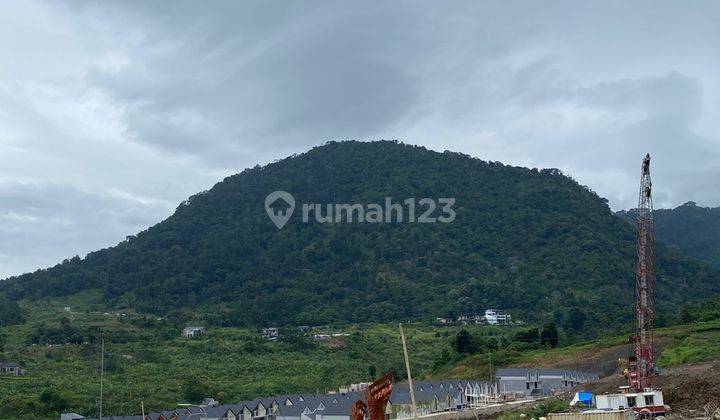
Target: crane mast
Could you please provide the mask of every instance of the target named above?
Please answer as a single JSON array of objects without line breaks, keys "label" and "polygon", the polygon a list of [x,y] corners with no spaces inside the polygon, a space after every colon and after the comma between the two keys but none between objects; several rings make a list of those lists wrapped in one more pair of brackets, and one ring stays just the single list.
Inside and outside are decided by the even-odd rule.
[{"label": "crane mast", "polygon": [[628,381],[628,386],[621,386],[617,394],[596,395],[596,407],[601,410],[611,410],[631,408],[638,419],[664,419],[668,408],[664,404],[663,394],[661,390],[652,389],[652,383],[655,372],[653,345],[653,328],[654,312],[653,301],[654,279],[654,260],[653,245],[654,241],[653,224],[652,184],[650,174],[650,157],[648,153],[642,161],[641,172],[641,179],[636,219],[637,236],[636,241],[637,260],[636,273],[636,330],[630,341],[634,350],[627,360],[627,367],[621,362],[622,374]]},{"label": "crane mast", "polygon": [[643,160],[641,170],[641,180],[636,222],[637,232],[636,301],[636,314],[637,320],[634,341],[634,358],[630,358],[629,386],[639,391],[651,388],[654,371],[653,332],[654,309],[653,300],[654,278],[654,251],[653,246],[654,240],[653,223],[652,184],[650,174],[650,157],[648,153]]}]

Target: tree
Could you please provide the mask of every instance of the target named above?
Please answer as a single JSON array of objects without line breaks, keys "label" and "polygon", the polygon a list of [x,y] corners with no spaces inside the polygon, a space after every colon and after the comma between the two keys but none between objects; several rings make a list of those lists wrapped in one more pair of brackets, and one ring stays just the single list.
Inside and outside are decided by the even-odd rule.
[{"label": "tree", "polygon": [[205,383],[201,381],[195,380],[190,380],[184,383],[183,390],[183,396],[188,403],[195,404],[199,403],[205,398],[210,397],[213,393]]},{"label": "tree", "polygon": [[554,347],[558,344],[559,340],[559,334],[556,325],[553,323],[544,324],[540,337],[541,344],[546,345],[550,347]]},{"label": "tree", "polygon": [[462,329],[456,336],[454,346],[455,344],[455,349],[459,354],[463,354],[470,353],[471,347],[471,338],[470,334],[466,329]]},{"label": "tree", "polygon": [[[0,281],[0,292],[11,300],[6,306],[0,299],[0,323],[17,322],[17,308],[12,302],[67,296],[89,289],[102,290],[104,303],[97,306],[132,307],[137,313],[156,314],[179,329],[198,315],[209,325],[256,327],[430,319],[449,312],[450,317],[500,306],[521,316],[526,307],[536,308],[533,318],[554,320],[567,336],[588,337],[623,324],[634,299],[625,281],[632,278],[635,240],[632,228],[610,212],[607,201],[555,169],[533,170],[477,160],[457,153],[439,153],[413,146],[383,141],[329,143],[303,154],[235,174],[183,203],[170,218],[111,248],[66,261],[54,267]],[[280,185],[297,197],[317,203],[379,203],[383,208],[387,191],[397,191],[396,203],[407,221],[410,208],[402,198],[457,196],[458,219],[453,223],[320,223],[310,213],[311,221],[302,224],[298,212],[280,232],[268,218],[263,206],[256,205]],[[666,309],[720,292],[720,270],[681,257],[658,244],[656,271],[658,279],[685,279],[684,293],[665,293],[657,299]],[[429,217],[448,216],[440,202]],[[431,208],[415,203],[416,218]],[[602,306],[593,304],[596,295],[607,296]],[[597,293],[575,292],[579,278],[583,288]],[[219,308],[199,315],[195,308]]]},{"label": "tree", "polygon": [[539,328],[532,328],[527,330],[517,332],[514,337],[512,341],[519,341],[530,344],[536,344],[540,341]]},{"label": "tree", "polygon": [[4,294],[0,294],[0,327],[21,324],[25,321],[23,314],[20,308],[16,302],[9,299]]},{"label": "tree", "polygon": [[686,324],[695,321],[694,307],[689,305],[684,305],[681,311],[680,318],[681,323]]},{"label": "tree", "polygon": [[44,407],[46,413],[57,413],[62,411],[66,409],[69,405],[68,400],[64,396],[53,390],[49,389],[44,389],[38,398]]},{"label": "tree", "polygon": [[588,322],[589,318],[585,310],[581,308],[577,307],[572,307],[569,312],[568,317],[566,321],[566,326],[574,332],[581,333],[586,329],[586,323]]}]

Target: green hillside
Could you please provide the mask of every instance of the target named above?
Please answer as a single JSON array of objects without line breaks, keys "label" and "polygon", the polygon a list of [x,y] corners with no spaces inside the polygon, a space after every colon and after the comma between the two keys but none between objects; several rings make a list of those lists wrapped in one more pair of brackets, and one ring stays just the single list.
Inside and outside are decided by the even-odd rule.
[{"label": "green hillside", "polygon": [[[179,336],[184,324],[171,317],[162,320],[129,311],[105,313],[100,293],[90,291],[78,295],[20,303],[26,314],[26,323],[0,329],[0,360],[20,362],[27,372],[19,377],[0,375],[0,418],[59,418],[59,412],[71,411],[97,416],[99,392],[100,336],[105,338],[105,384],[104,412],[108,415],[138,414],[141,399],[150,412],[174,407],[181,402],[197,403],[205,397],[213,396],[226,403],[268,396],[302,392],[326,392],[348,384],[364,381],[390,370],[403,377],[402,349],[396,324],[326,326],[303,332],[295,328],[282,329],[279,341],[265,341],[259,328],[210,327],[201,338],[189,340]],[[451,340],[461,328],[455,326],[439,328],[433,326],[412,324],[404,326],[417,375],[428,373],[443,351],[451,350]],[[328,340],[312,340],[312,334],[338,335]],[[467,327],[475,334],[482,329],[497,332],[493,327]],[[52,398],[42,397],[44,391],[52,392]]]},{"label": "green hillside", "polygon": [[[482,161],[459,153],[442,153],[389,141],[367,143],[354,141],[328,144],[268,165],[245,170],[190,198],[168,219],[113,247],[68,260],[54,267],[0,282],[0,290],[13,300],[64,296],[90,289],[101,289],[107,307],[131,307],[139,312],[186,317],[199,311],[210,326],[318,325],[341,322],[381,322],[399,320],[427,320],[449,313],[475,313],[494,306],[505,309],[524,322],[554,322],[569,336],[592,336],[607,325],[628,325],[634,286],[634,229],[612,214],[605,200],[555,169],[529,169]],[[381,203],[390,196],[397,204],[408,198],[455,198],[456,219],[451,223],[302,223],[299,208],[284,229],[277,229],[265,214],[264,198],[275,189],[291,192],[297,203]],[[659,245],[657,251],[657,307],[666,308],[720,291],[720,272]]]},{"label": "green hillside", "polygon": [[[328,391],[350,383],[365,381],[391,369],[399,381],[405,376],[397,324],[366,324],[326,326],[307,331],[290,328],[282,330],[280,340],[273,342],[264,341],[258,328],[210,327],[202,338],[190,340],[179,337],[183,323],[171,317],[160,320],[130,311],[103,312],[102,295],[94,290],[76,295],[19,303],[27,317],[23,324],[4,327],[0,332],[0,360],[20,362],[27,372],[19,377],[0,375],[0,418],[57,419],[60,412],[72,411],[87,415],[97,415],[99,394],[100,336],[105,338],[104,414],[109,415],[138,414],[141,400],[149,411],[170,409],[182,402],[198,402],[203,398],[213,395],[224,403],[288,393]],[[439,379],[462,378],[490,379],[494,367],[520,365],[575,368],[614,375],[618,357],[628,350],[627,335],[611,330],[608,338],[571,345],[563,337],[554,349],[540,342],[537,326],[436,326],[417,323],[404,325],[414,378]],[[716,298],[689,309],[698,317],[695,323],[658,329],[656,336],[663,349],[659,362],[663,368],[683,363],[700,362],[720,358],[720,314]],[[332,339],[314,341],[312,334],[337,334]],[[460,336],[467,336],[469,345],[459,346]]]},{"label": "green hillside", "polygon": [[[720,208],[709,208],[698,206],[693,202],[688,202],[673,209],[662,209],[654,211],[655,231],[657,239],[689,256],[709,262],[720,268]],[[617,214],[629,222],[634,223],[635,214],[633,210],[617,212]]]}]

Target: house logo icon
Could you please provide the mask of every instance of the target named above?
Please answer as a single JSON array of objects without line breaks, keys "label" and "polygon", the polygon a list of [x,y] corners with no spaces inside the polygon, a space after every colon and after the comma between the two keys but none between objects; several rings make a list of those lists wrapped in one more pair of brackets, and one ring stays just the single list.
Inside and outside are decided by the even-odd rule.
[{"label": "house logo icon", "polygon": [[274,191],[267,196],[265,200],[265,209],[269,217],[279,230],[289,221],[295,207],[295,199],[290,193],[283,191]]}]

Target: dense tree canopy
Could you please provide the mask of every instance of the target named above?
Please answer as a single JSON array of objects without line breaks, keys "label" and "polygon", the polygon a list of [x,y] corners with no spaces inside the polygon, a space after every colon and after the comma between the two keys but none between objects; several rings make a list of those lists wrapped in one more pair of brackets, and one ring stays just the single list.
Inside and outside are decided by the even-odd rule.
[{"label": "dense tree canopy", "polygon": [[4,295],[0,293],[0,327],[19,324],[23,322],[24,318],[21,309],[15,301],[9,299]]},{"label": "dense tree canopy", "polygon": [[[688,202],[674,209],[660,209],[653,212],[656,235],[657,239],[689,256],[704,260],[720,267],[720,208],[709,208],[697,206],[695,202]],[[634,210],[617,212],[617,213],[633,225],[636,217]]]},{"label": "dense tree canopy", "polygon": [[541,344],[546,345],[550,347],[554,347],[558,344],[559,340],[559,334],[557,329],[554,323],[545,324],[540,334],[540,340]]},{"label": "dense tree canopy", "polygon": [[[335,322],[363,322],[433,318],[447,313],[470,314],[489,308],[505,308],[517,319],[537,323],[553,322],[572,335],[590,335],[603,326],[626,324],[633,318],[634,280],[634,229],[612,214],[605,200],[555,169],[529,169],[482,161],[457,153],[440,153],[395,142],[332,142],[299,155],[234,175],[181,204],[170,218],[111,248],[97,251],[82,259],[75,257],[51,268],[0,282],[0,289],[15,299],[66,295],[93,288],[102,290],[109,306],[132,307],[144,312],[162,314],[203,307],[216,325],[308,325]],[[383,203],[387,196],[398,204],[409,198],[455,198],[453,223],[334,223],[302,222],[302,203]],[[719,291],[719,272],[657,245],[657,305],[662,308]],[[283,228],[278,230],[265,213],[265,196],[278,189],[292,193],[296,202],[295,214]]]},{"label": "dense tree canopy", "polygon": [[462,354],[468,354],[473,352],[473,345],[470,334],[467,330],[463,329],[456,335],[454,342],[454,347],[457,353]]}]

